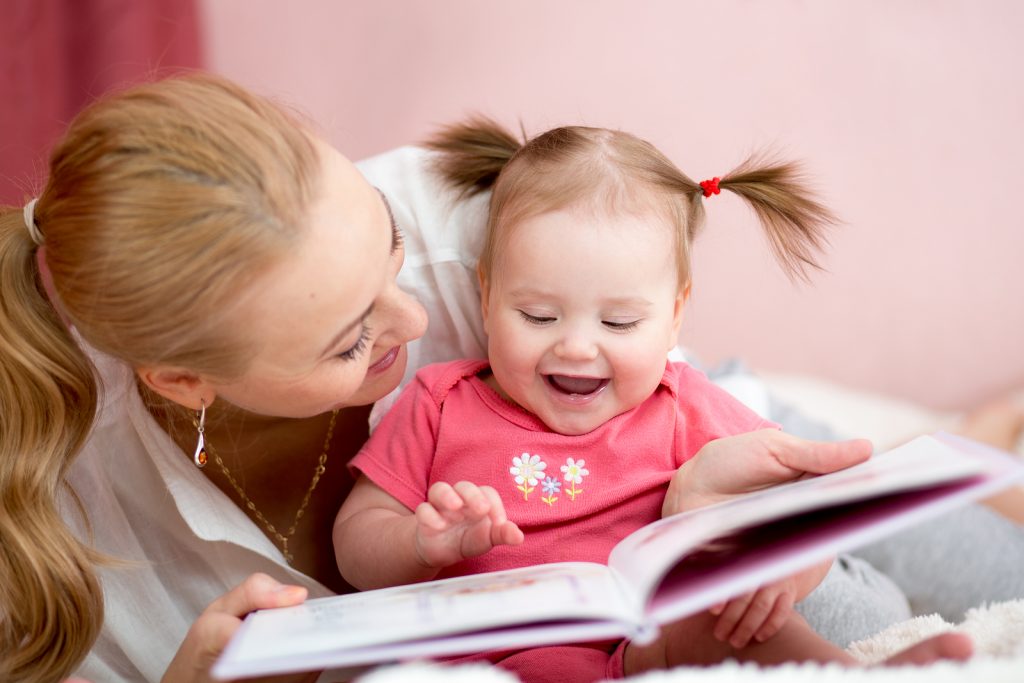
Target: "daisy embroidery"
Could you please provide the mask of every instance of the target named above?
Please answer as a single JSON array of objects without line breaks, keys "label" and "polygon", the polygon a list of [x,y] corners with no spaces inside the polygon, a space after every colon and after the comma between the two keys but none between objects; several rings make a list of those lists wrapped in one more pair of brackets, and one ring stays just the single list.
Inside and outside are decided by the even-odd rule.
[{"label": "daisy embroidery", "polygon": [[563,479],[570,485],[566,490],[572,500],[575,500],[576,495],[583,493],[583,488],[577,488],[576,485],[582,483],[583,478],[589,474],[589,470],[585,469],[585,460],[581,459],[577,461],[572,458],[567,458],[566,463],[560,469],[563,474]]},{"label": "daisy embroidery", "polygon": [[542,497],[542,501],[546,503],[550,506],[558,499],[556,495],[561,489],[561,482],[556,478],[550,476],[546,476],[542,484],[542,492],[548,495]]},{"label": "daisy embroidery", "polygon": [[547,464],[541,460],[540,456],[524,453],[520,456],[512,458],[513,466],[510,471],[514,478],[518,490],[524,494],[524,500],[528,500],[529,493],[533,491],[538,482],[544,474]]}]

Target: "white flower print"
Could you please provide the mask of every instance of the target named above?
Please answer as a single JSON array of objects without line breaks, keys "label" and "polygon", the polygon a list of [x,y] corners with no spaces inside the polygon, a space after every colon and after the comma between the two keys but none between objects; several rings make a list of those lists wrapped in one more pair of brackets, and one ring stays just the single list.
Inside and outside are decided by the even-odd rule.
[{"label": "white flower print", "polygon": [[564,474],[563,479],[571,485],[564,491],[569,495],[571,500],[575,500],[576,495],[580,494],[584,491],[575,485],[581,484],[584,477],[590,474],[589,470],[585,468],[585,460],[581,459],[577,461],[573,458],[567,458],[566,464],[561,466],[560,471]]},{"label": "white flower print", "polygon": [[544,475],[547,463],[543,462],[539,455],[531,455],[525,452],[520,456],[512,458],[513,465],[509,470],[513,476],[518,490],[524,493],[524,500],[528,500],[528,496]]},{"label": "white flower print", "polygon": [[577,462],[572,458],[567,458],[566,465],[562,465],[560,469],[564,476],[565,481],[573,483],[581,483],[583,478],[589,474],[589,470],[584,468],[585,460],[582,459]]}]

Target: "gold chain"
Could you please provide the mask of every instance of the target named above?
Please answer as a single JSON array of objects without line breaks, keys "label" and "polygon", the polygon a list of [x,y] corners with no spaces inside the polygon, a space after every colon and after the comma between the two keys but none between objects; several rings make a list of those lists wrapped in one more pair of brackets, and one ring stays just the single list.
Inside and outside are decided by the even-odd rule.
[{"label": "gold chain", "polygon": [[[279,543],[286,562],[291,565],[294,559],[288,548],[289,539],[294,535],[296,528],[311,500],[311,496],[326,468],[326,463],[339,410],[333,410],[321,454],[310,484],[294,517],[292,524],[285,534],[281,534],[271,522],[260,512],[228,469],[215,449],[207,441],[206,446],[218,466],[247,507]],[[194,425],[198,430],[198,424],[193,420]]]}]

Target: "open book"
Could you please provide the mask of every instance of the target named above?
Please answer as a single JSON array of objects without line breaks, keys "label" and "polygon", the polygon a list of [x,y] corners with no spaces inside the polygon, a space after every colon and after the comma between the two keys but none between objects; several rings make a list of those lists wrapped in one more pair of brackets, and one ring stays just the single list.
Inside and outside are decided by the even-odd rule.
[{"label": "open book", "polygon": [[655,639],[660,625],[679,619],[798,571],[824,559],[895,532],[971,500],[983,497],[1024,479],[1024,465],[1008,455],[967,439],[941,433],[919,438],[848,469],[771,488],[654,522],[625,537],[612,551],[607,565],[588,563],[554,563],[308,601],[301,606],[259,611],[248,616],[213,669],[218,678],[234,678],[491,650],[626,637],[642,643]]}]

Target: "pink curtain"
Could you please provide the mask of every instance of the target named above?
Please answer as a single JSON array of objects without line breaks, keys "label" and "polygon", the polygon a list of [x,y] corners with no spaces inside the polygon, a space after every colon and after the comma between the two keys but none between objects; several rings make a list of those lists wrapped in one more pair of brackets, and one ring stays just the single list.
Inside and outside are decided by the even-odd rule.
[{"label": "pink curtain", "polygon": [[49,151],[71,118],[89,101],[109,89],[185,67],[198,67],[201,63],[201,44],[196,0],[5,0],[0,29],[0,203],[20,205],[40,188],[44,180]]}]

